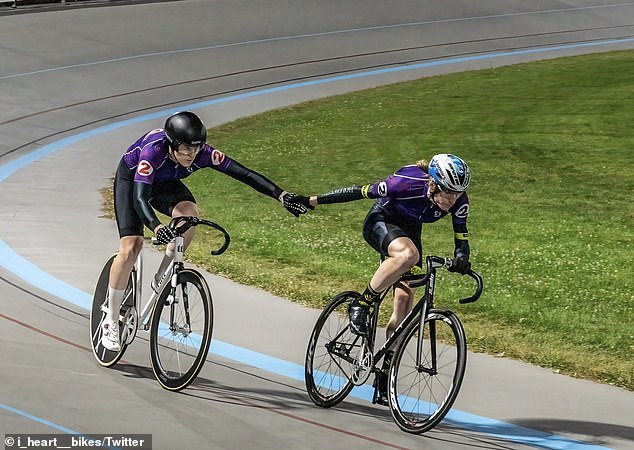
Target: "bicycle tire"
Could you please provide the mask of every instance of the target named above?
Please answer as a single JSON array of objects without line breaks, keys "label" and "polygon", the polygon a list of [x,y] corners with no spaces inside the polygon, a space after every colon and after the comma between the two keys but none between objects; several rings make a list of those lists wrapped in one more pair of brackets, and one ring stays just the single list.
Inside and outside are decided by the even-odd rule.
[{"label": "bicycle tire", "polygon": [[[405,331],[402,342],[396,350],[389,373],[389,405],[394,420],[403,431],[418,434],[431,430],[446,416],[454,402],[460,389],[466,368],[466,338],[463,326],[455,314],[447,310],[431,309],[425,321],[423,330],[424,336],[422,357],[423,361],[422,367],[429,371],[420,370],[416,365],[416,352],[418,344],[419,321],[412,322]],[[433,373],[433,367],[430,363],[431,359],[431,346],[430,333],[435,335],[434,341],[436,346],[436,373]]]},{"label": "bicycle tire", "polygon": [[[117,254],[115,252],[106,262],[103,267],[94,290],[90,316],[90,337],[93,354],[100,365],[106,367],[110,367],[116,364],[122,357],[129,344],[123,337],[125,329],[121,321],[119,324],[120,340],[121,346],[118,352],[105,349],[101,343],[102,331],[101,326],[106,315],[102,308],[107,306],[107,298],[109,277],[112,264]],[[120,315],[124,315],[127,308],[134,307],[136,300],[136,272],[132,271],[129,278],[122,303]]]},{"label": "bicycle tire", "polygon": [[346,291],[335,296],[322,311],[312,331],[307,350],[305,362],[305,383],[308,395],[314,403],[320,407],[329,408],[341,402],[350,392],[354,386],[344,367],[349,369],[350,363],[333,351],[329,350],[326,346],[336,346],[338,350],[349,354],[357,348],[361,338],[350,331],[348,313],[348,304],[360,295],[356,292]]},{"label": "bicycle tire", "polygon": [[177,275],[175,300],[169,304],[169,297],[171,293],[171,283],[167,284],[160,293],[152,314],[149,343],[152,367],[157,380],[162,387],[171,391],[182,390],[192,383],[202,368],[210,347],[213,325],[213,305],[209,288],[203,276],[193,269],[182,269]]}]

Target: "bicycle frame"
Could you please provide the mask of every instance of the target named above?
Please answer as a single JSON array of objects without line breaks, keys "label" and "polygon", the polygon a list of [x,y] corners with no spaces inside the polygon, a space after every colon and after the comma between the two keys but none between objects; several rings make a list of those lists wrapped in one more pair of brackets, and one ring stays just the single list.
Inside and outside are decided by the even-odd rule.
[{"label": "bicycle frame", "polygon": [[[142,294],[142,271],[143,263],[141,250],[133,268],[133,272],[136,280],[136,297],[134,300],[134,307],[138,315],[138,319],[136,322],[136,328],[146,331],[149,329],[150,316],[154,308],[159,296],[167,282],[171,282],[172,296],[177,284],[177,275],[184,267],[183,259],[184,257],[184,239],[182,235],[189,228],[200,224],[209,226],[221,232],[224,237],[224,242],[219,249],[211,251],[211,255],[220,255],[226,250],[230,242],[230,237],[224,229],[215,223],[195,217],[176,217],[171,220],[169,226],[173,228],[181,228],[181,232],[177,234],[173,241],[174,245],[174,256],[170,264],[160,278],[161,281],[156,291],[151,293],[142,309],[140,309]],[[177,225],[182,221],[186,223],[182,226]]]},{"label": "bicycle frame", "polygon": [[[416,358],[416,365],[419,370],[424,370],[433,373],[437,372],[436,361],[435,323],[430,322],[430,328],[432,364],[431,369],[426,369],[421,365],[423,348],[424,324],[429,311],[434,307],[434,295],[436,279],[436,269],[441,268],[448,269],[451,265],[451,259],[432,256],[428,256],[426,260],[427,272],[422,278],[413,278],[409,283],[409,287],[418,287],[425,286],[425,292],[412,309],[382,346],[374,355],[374,361],[379,361],[396,342],[411,323],[418,317],[419,323],[419,328]],[[475,279],[478,285],[476,292],[473,296],[460,299],[461,304],[473,302],[479,298],[482,290],[482,279],[478,273],[470,271],[466,274]],[[376,330],[376,324],[378,320],[378,307],[388,293],[389,289],[383,294],[373,312],[371,329]],[[377,333],[373,333],[370,349],[372,349]]]},{"label": "bicycle frame", "polygon": [[177,236],[174,240],[175,245],[174,256],[173,260],[162,275],[160,284],[155,293],[153,290],[141,310],[142,289],[141,291],[142,281],[142,269],[143,265],[142,250],[139,254],[133,268],[135,275],[137,290],[137,295],[135,299],[135,307],[136,311],[140,311],[137,323],[137,329],[142,329],[146,332],[149,328],[149,324],[150,316],[158,299],[159,294],[162,290],[167,282],[171,282],[172,288],[175,288],[177,279],[176,276],[183,267],[184,239],[182,236]]},{"label": "bicycle frame", "polygon": [[[437,262],[432,262],[428,261],[428,274],[423,278],[416,281],[416,284],[423,283],[426,288],[425,293],[413,307],[412,309],[398,326],[392,334],[375,354],[374,361],[379,361],[395,343],[400,337],[405,329],[419,316],[419,340],[416,359],[417,366],[419,366],[422,356],[424,318],[426,317],[428,311],[433,307],[433,303],[436,274],[436,267],[444,267],[445,261],[440,264]],[[378,319],[378,304],[374,311],[373,317],[374,325]],[[434,354],[434,364],[435,362],[435,348],[431,350]],[[387,289],[380,301],[387,295]],[[415,284],[413,281],[411,285]]]}]

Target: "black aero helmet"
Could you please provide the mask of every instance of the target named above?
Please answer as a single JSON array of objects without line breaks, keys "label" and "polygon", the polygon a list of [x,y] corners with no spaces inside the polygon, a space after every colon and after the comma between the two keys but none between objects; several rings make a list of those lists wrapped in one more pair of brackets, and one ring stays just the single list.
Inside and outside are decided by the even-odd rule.
[{"label": "black aero helmet", "polygon": [[200,146],[206,142],[206,129],[202,121],[197,115],[192,112],[186,111],[175,113],[167,118],[164,128],[168,139],[173,149],[177,150],[181,143],[190,146]]}]

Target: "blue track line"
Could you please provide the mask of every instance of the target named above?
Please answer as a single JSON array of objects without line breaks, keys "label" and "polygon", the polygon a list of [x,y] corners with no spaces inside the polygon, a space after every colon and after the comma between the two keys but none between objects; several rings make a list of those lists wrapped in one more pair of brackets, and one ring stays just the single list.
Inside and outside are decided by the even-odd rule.
[{"label": "blue track line", "polygon": [[[172,108],[111,124],[62,139],[0,166],[0,183],[17,171],[42,158],[70,145],[101,134],[141,122],[162,118],[172,113],[186,109],[193,110],[256,96],[353,79],[452,64],[571,49],[597,47],[609,45],[634,43],[634,38],[627,38],[502,52],[446,59],[416,64],[393,67],[290,84]],[[537,431],[512,424],[451,409],[443,422],[476,432],[483,433],[509,441],[550,450],[611,450],[606,447],[591,444],[548,433]],[[0,239],[0,266],[40,289],[90,311],[92,299],[90,295],[50,275],[18,254]],[[213,339],[210,352],[213,354],[299,381],[304,381],[304,370],[303,366]],[[2,408],[68,433],[75,432],[1,404]],[[372,397],[372,387],[364,385],[354,389],[350,395],[369,401]]]},{"label": "blue track line", "polygon": [[[83,437],[89,441],[96,441],[91,437],[83,434],[64,427],[21,410],[12,407],[4,404],[0,404],[0,408],[21,416],[33,421],[37,422],[67,434],[72,435]],[[120,450],[116,447],[109,447],[104,445],[103,447],[112,450]],[[7,433],[7,435],[27,434],[29,433]],[[6,437],[5,440],[5,448],[10,448],[13,447],[6,444]],[[26,448],[24,447],[18,447],[16,444],[15,448]]]}]

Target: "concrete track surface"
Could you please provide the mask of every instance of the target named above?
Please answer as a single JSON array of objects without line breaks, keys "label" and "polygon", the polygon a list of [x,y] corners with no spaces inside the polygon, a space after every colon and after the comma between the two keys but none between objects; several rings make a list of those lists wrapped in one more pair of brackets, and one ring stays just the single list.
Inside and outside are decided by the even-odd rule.
[{"label": "concrete track surface", "polygon": [[[79,433],[89,436],[111,433],[152,434],[153,449],[337,448],[512,449],[634,449],[634,393],[567,377],[514,361],[470,353],[466,379],[449,420],[422,436],[405,434],[395,426],[387,409],[370,405],[366,389],[359,389],[337,407],[326,411],[313,405],[304,391],[302,368],[307,339],[318,313],[257,290],[206,273],[214,295],[216,317],[212,350],[198,380],[181,394],[164,391],[154,380],[148,357],[147,336],[141,332],[121,363],[109,370],[97,365],[88,346],[88,309],[92,290],[102,263],[117,246],[116,229],[111,221],[101,218],[99,189],[107,185],[123,149],[142,132],[161,125],[168,112],[187,107],[198,111],[209,126],[261,111],[324,96],[424,76],[561,56],[634,47],[634,2],[587,0],[388,1],[185,0],[152,2],[83,2],[0,10],[0,296],[0,434]],[[155,265],[160,255],[147,248],[146,267]]]}]

